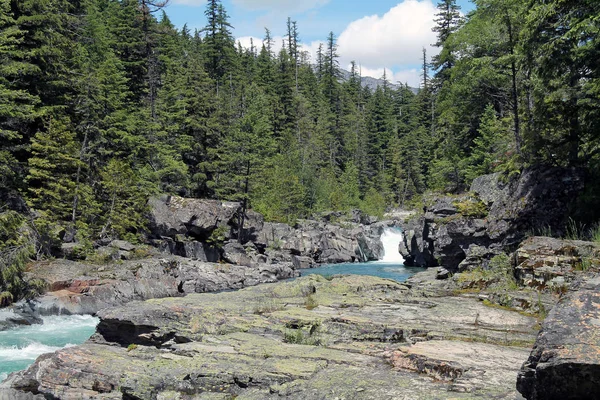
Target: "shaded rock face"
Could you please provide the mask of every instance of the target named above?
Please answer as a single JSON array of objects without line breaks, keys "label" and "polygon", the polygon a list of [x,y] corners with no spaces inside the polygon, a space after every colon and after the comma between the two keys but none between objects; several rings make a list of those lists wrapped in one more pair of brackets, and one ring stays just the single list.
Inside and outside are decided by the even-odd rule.
[{"label": "shaded rock face", "polygon": [[193,294],[183,297],[137,302],[99,312],[100,322],[96,334],[85,344],[40,357],[28,370],[12,374],[0,387],[0,398],[157,399],[175,398],[268,399],[422,399],[515,398],[514,382],[518,366],[530,350],[515,345],[533,342],[535,319],[514,312],[486,307],[476,299],[464,297],[423,297],[399,283],[374,277],[356,276],[337,277],[329,281],[317,275],[292,281],[214,294]]},{"label": "shaded rock face", "polygon": [[[439,198],[431,205],[425,208],[424,215],[403,225],[406,234],[404,242],[400,246],[400,251],[406,260],[406,265],[425,266],[441,265],[452,271],[462,271],[470,268],[474,265],[486,265],[490,258],[502,251],[507,250],[513,251],[528,232],[544,229],[559,231],[563,228],[568,207],[584,187],[584,175],[581,170],[560,168],[540,168],[524,170],[519,178],[505,183],[500,173],[483,176],[475,179],[471,187],[471,194],[455,198]],[[476,212],[469,214],[469,207],[475,208]]]},{"label": "shaded rock face", "polygon": [[517,382],[517,389],[526,398],[532,400],[545,400],[596,399],[600,390],[600,343],[598,339],[598,333],[600,329],[600,277],[596,276],[575,286],[573,291],[567,294],[553,309],[544,322],[531,354],[520,370]]},{"label": "shaded rock face", "polygon": [[49,292],[33,301],[17,303],[13,308],[20,315],[93,314],[106,307],[121,305],[134,300],[180,296],[191,293],[200,293],[236,289],[290,278],[298,275],[291,264],[265,264],[249,267],[233,265],[208,263],[173,256],[125,262],[123,264],[102,266],[85,264],[64,260],[53,262],[49,264],[37,264],[31,272],[48,283]]},{"label": "shaded rock face", "polygon": [[316,263],[336,263],[362,261],[377,260],[383,256],[383,249],[380,239],[382,232],[389,224],[394,225],[394,221],[381,222],[366,226],[358,223],[347,223],[343,226],[323,221],[301,220],[293,228],[285,224],[275,223],[265,223],[255,243],[258,248],[263,249],[267,256],[284,261],[292,261],[294,256],[309,257]]}]

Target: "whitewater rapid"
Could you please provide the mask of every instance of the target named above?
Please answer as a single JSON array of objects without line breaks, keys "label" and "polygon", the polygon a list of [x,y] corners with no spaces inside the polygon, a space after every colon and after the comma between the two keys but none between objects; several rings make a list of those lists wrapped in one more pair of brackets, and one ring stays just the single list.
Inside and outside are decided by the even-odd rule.
[{"label": "whitewater rapid", "polygon": [[42,354],[50,353],[63,348],[83,343],[93,334],[98,323],[98,318],[87,315],[73,315],[71,316],[53,316],[43,317],[43,324],[36,324],[29,326],[25,326],[0,332],[0,381],[5,380],[9,373],[27,368],[31,364]]}]

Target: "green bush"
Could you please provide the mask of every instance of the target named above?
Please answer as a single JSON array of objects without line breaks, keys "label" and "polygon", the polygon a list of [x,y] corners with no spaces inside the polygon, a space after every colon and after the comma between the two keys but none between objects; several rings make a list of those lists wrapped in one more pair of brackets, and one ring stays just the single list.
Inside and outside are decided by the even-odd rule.
[{"label": "green bush", "polygon": [[487,268],[482,266],[470,271],[461,273],[457,275],[457,281],[464,289],[489,289],[494,291],[511,290],[518,290],[518,285],[514,277],[512,266],[508,255],[504,254],[500,254],[491,259]]},{"label": "green bush", "polygon": [[462,201],[457,201],[453,203],[455,207],[457,207],[458,212],[463,216],[467,217],[480,218],[485,218],[488,214],[489,211],[487,207],[482,201],[470,198]]}]

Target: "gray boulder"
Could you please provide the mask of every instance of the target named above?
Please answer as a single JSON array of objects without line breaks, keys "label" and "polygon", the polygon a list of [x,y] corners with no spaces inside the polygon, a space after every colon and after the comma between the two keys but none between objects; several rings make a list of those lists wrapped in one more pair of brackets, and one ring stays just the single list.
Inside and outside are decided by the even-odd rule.
[{"label": "gray boulder", "polygon": [[229,230],[229,224],[233,217],[240,209],[240,204],[233,202],[223,202],[215,200],[193,199],[165,195],[159,197],[151,198],[149,202],[150,210],[150,227],[154,237],[174,237],[179,234],[188,235],[202,241],[208,239],[213,231],[218,228]]}]

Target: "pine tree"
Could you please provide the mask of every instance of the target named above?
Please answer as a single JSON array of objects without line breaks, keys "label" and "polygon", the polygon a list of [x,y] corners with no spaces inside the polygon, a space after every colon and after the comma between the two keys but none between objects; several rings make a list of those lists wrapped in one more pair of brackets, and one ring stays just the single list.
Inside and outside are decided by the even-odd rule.
[{"label": "pine tree", "polygon": [[593,0],[585,0],[574,2],[532,0],[524,31],[526,60],[524,64],[535,84],[536,78],[541,87],[536,88],[533,96],[535,125],[533,129],[540,132],[543,148],[551,149],[548,153],[539,155],[546,159],[552,159],[572,165],[578,165],[594,156],[600,136],[597,101],[599,90],[600,69],[597,62],[600,51],[597,16],[600,15],[600,3]]},{"label": "pine tree", "polygon": [[19,28],[10,8],[9,0],[0,0],[0,188],[16,188],[22,179],[24,172],[21,162],[23,161],[23,151],[26,147],[29,138],[22,134],[27,131],[27,126],[36,118],[37,112],[35,107],[39,102],[39,98],[26,90],[27,84],[23,81],[36,72],[36,67],[27,62],[27,53],[21,48],[21,44],[24,39],[24,32]]},{"label": "pine tree", "polygon": [[436,26],[432,30],[437,33],[437,42],[432,45],[440,48],[440,53],[432,57],[432,65],[436,72],[437,81],[444,82],[449,79],[449,71],[455,63],[455,58],[454,49],[452,49],[448,42],[450,35],[456,31],[462,22],[460,11],[460,7],[456,4],[456,0],[443,0],[437,4],[438,12],[435,17]]},{"label": "pine tree", "polygon": [[221,83],[227,72],[231,64],[235,52],[234,45],[234,41],[230,30],[232,27],[228,21],[229,17],[222,5],[220,0],[209,0],[205,12],[207,19],[207,24],[203,31],[206,35],[204,42],[204,47],[206,54],[206,69],[210,77],[216,80],[217,84]]},{"label": "pine tree", "polygon": [[29,160],[29,174],[27,178],[28,187],[30,195],[28,200],[29,206],[41,212],[43,217],[49,221],[55,222],[62,221],[70,221],[72,217],[72,207],[77,185],[75,178],[77,170],[81,162],[79,157],[80,149],[75,140],[75,134],[69,120],[65,118],[49,119],[47,128],[40,131],[32,138],[31,149],[32,156]]}]

